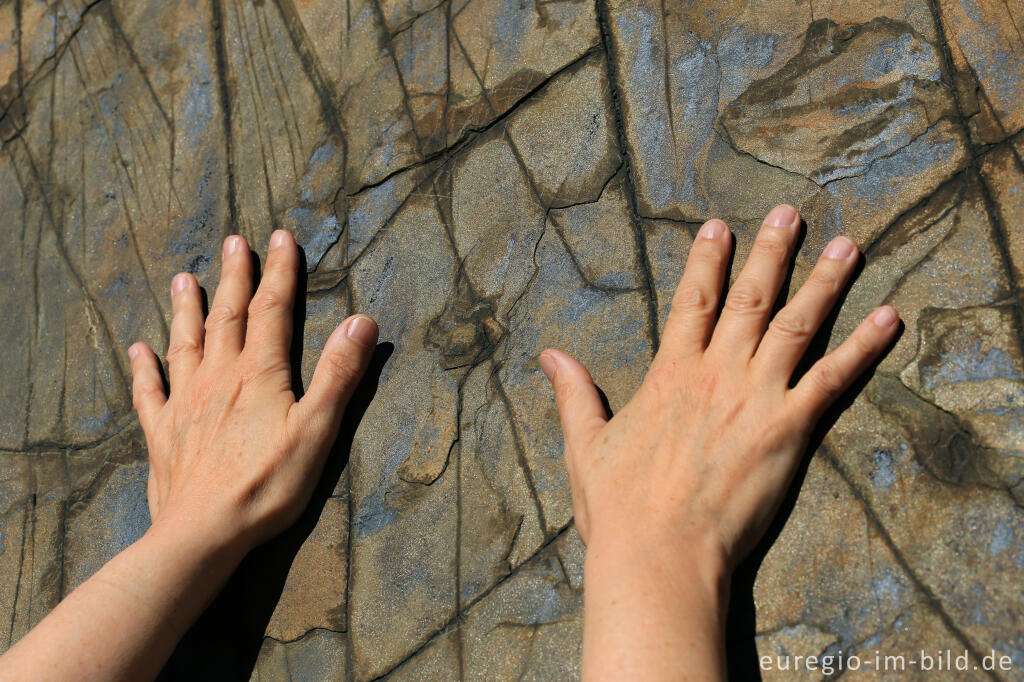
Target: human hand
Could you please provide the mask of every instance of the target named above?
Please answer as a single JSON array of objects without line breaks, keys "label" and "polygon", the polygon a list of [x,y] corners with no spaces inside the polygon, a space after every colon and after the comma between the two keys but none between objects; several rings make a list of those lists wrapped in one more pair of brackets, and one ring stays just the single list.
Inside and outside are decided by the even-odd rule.
[{"label": "human hand", "polygon": [[293,524],[308,503],[338,429],[344,409],[370,360],[379,333],[375,321],[362,314],[345,319],[326,341],[307,393],[297,402],[292,390],[289,354],[299,258],[295,240],[286,230],[273,233],[263,275],[256,293],[252,293],[252,259],[246,239],[236,235],[224,240],[221,278],[205,322],[198,280],[189,273],[179,273],[171,283],[173,318],[168,348],[170,395],[166,395],[155,354],[144,342],[129,348],[133,377],[133,400],[146,438],[150,464],[147,494],[153,524],[193,529],[218,548],[229,545],[242,554]]},{"label": "human hand", "polygon": [[898,326],[896,312],[886,305],[873,312],[844,343],[815,364],[792,389],[788,387],[794,370],[853,271],[858,254],[855,242],[840,236],[828,245],[804,286],[769,323],[770,312],[781,288],[795,244],[800,220],[794,208],[784,206],[773,210],[760,230],[747,263],[727,295],[720,320],[715,320],[730,251],[730,231],[720,219],[705,223],[689,255],[685,272],[676,290],[660,348],[640,388],[626,406],[609,421],[587,370],[570,356],[548,348],[541,356],[542,367],[552,380],[565,437],[565,460],[571,483],[577,526],[584,541],[649,534],[652,541],[707,547],[729,567],[734,567],[763,534],[782,498],[818,419],[890,342]]},{"label": "human hand", "polygon": [[880,355],[899,329],[896,311],[887,305],[873,311],[841,345],[820,359],[790,388],[795,368],[850,277],[859,256],[855,242],[842,236],[829,243],[805,284],[773,319],[769,319],[794,250],[800,219],[795,209],[785,205],[774,208],[764,222],[745,266],[728,293],[721,316],[716,318],[730,253],[730,232],[720,219],[705,222],[691,248],[684,274],[675,292],[659,350],[634,397],[609,421],[587,369],[569,355],[550,348],[541,353],[540,364],[553,385],[565,442],[565,461],[571,486],[576,526],[588,549],[585,565],[584,674],[642,677],[678,675],[680,668],[712,680],[724,675],[721,629],[730,573],[760,539],[777,510],[817,421],[828,406]]}]

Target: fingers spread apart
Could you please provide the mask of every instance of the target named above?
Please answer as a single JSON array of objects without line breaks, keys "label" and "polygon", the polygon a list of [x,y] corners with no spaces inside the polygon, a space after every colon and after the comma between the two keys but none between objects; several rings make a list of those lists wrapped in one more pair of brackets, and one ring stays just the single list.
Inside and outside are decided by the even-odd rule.
[{"label": "fingers spread apart", "polygon": [[250,352],[262,362],[286,363],[292,338],[292,316],[297,285],[297,271],[299,263],[299,256],[296,244],[291,234],[284,230],[277,230],[271,236],[268,254],[260,283],[248,306],[248,327],[245,334],[246,353]]},{"label": "fingers spread apart", "polygon": [[773,306],[787,273],[797,238],[800,216],[794,207],[784,204],[773,209],[764,220],[745,265],[727,295],[722,314],[716,326],[709,347],[719,347],[726,356],[751,358],[763,335]]},{"label": "fingers spread apart", "polygon": [[875,361],[892,340],[899,326],[899,318],[894,308],[886,305],[878,308],[869,315],[840,346],[817,361],[787,395],[787,400],[803,413],[814,415],[815,421],[840,395],[846,391],[871,363]]},{"label": "fingers spread apart", "polygon": [[856,243],[848,237],[840,236],[828,244],[807,280],[792,298],[773,318],[755,354],[754,363],[762,374],[774,380],[788,384],[794,370],[807,350],[810,342],[834,306],[840,293],[849,280],[859,255]]},{"label": "fingers spread apart", "polygon": [[661,345],[672,352],[687,355],[703,352],[711,335],[714,324],[729,257],[731,236],[727,225],[721,220],[713,219],[703,225],[691,247],[684,272],[673,296],[669,315],[666,322]]},{"label": "fingers spread apart", "polygon": [[205,323],[207,335],[207,355],[215,360],[233,357],[240,353],[245,336],[246,324],[246,310],[252,293],[252,259],[246,239],[238,235],[232,235],[225,239],[222,251],[222,266],[220,280]]},{"label": "fingers spread apart", "polygon": [[367,315],[353,315],[339,325],[325,343],[307,391],[300,401],[294,405],[289,417],[307,423],[312,423],[322,436],[331,440],[335,437],[345,409],[371,360],[379,332],[376,322]]}]

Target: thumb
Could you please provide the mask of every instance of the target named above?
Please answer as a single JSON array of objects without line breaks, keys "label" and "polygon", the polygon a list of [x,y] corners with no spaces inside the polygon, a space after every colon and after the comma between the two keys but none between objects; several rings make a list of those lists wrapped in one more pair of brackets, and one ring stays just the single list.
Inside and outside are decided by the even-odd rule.
[{"label": "thumb", "polygon": [[352,315],[342,322],[331,334],[324,346],[308,389],[300,401],[293,406],[297,418],[302,422],[315,424],[325,429],[325,434],[331,441],[335,437],[348,402],[366,370],[374,351],[378,337],[377,323],[369,315]]},{"label": "thumb", "polygon": [[608,421],[607,414],[588,370],[578,361],[568,354],[549,348],[540,353],[539,362],[543,371],[553,385],[556,404],[567,446],[588,438]]}]

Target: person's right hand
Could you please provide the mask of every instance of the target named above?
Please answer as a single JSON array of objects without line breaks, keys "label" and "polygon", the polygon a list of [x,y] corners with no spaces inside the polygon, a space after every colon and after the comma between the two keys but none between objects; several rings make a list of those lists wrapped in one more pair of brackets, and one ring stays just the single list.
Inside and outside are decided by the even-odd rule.
[{"label": "person's right hand", "polygon": [[178,274],[171,283],[173,318],[168,348],[170,395],[166,395],[154,352],[144,343],[136,343],[128,350],[132,360],[134,404],[146,437],[150,461],[148,496],[154,527],[167,524],[190,529],[214,543],[236,545],[243,553],[293,524],[308,503],[338,429],[347,402],[366,369],[377,340],[377,325],[368,315],[354,315],[343,321],[327,340],[307,393],[297,402],[292,391],[289,353],[299,257],[295,241],[289,232],[280,229],[273,234],[259,289],[252,295],[252,259],[247,242],[237,234],[224,240],[221,279],[205,320],[198,281],[189,273]]},{"label": "person's right hand", "polygon": [[762,536],[780,503],[821,414],[891,343],[899,325],[895,310],[887,305],[876,310],[837,348],[820,359],[790,388],[793,372],[852,273],[858,256],[856,243],[844,236],[830,242],[804,285],[774,318],[770,316],[795,246],[800,218],[792,206],[775,207],[765,220],[745,266],[728,293],[721,316],[716,316],[730,253],[730,232],[720,219],[705,223],[691,248],[684,274],[675,293],[659,350],[635,396],[609,421],[587,369],[567,354],[548,348],[540,355],[541,366],[552,381],[565,440],[565,461],[571,484],[576,524],[587,547],[587,578],[610,570],[629,583],[625,566],[634,563],[647,574],[634,576],[639,591],[663,569],[690,576],[692,593],[721,596],[722,582]]}]

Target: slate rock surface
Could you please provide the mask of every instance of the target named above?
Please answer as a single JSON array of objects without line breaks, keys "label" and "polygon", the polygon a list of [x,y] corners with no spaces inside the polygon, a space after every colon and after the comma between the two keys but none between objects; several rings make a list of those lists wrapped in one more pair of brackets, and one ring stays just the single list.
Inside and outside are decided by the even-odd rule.
[{"label": "slate rock surface", "polygon": [[567,349],[586,363],[615,411],[627,402],[657,350],[669,302],[697,228],[711,216],[729,221],[743,263],[764,213],[783,200],[799,206],[807,223],[789,294],[804,280],[825,242],[843,232],[858,240],[865,265],[823,345],[834,347],[876,304],[893,303],[906,323],[900,340],[809,459],[786,523],[760,564],[747,609],[758,654],[949,650],[1010,655],[1015,668],[997,679],[1024,679],[1024,366],[1020,285],[1024,261],[1024,9],[1003,0],[938,0],[666,3],[649,0],[180,0],[7,0],[0,3],[0,200],[9,246],[0,273],[0,651],[147,527],[145,442],[132,409],[126,348],[138,339],[166,351],[170,277],[187,269],[211,292],[217,281],[219,242],[239,232],[262,254],[274,228],[293,230],[307,258],[301,378],[306,383],[329,331],[352,311],[375,316],[385,345],[353,426],[331,460],[314,504],[295,530],[252,555],[168,664],[168,676],[286,679],[571,679],[579,674],[584,547],[574,529],[557,414],[536,356],[547,345]]}]

